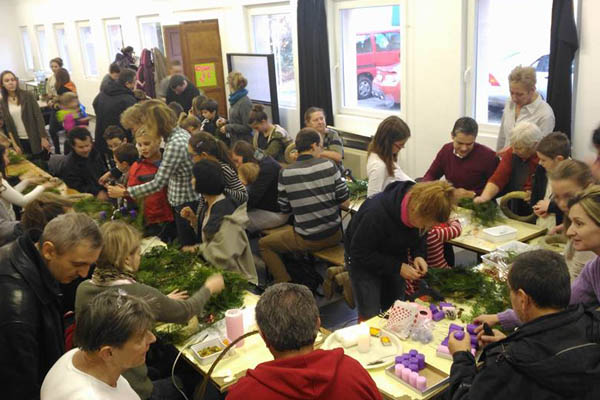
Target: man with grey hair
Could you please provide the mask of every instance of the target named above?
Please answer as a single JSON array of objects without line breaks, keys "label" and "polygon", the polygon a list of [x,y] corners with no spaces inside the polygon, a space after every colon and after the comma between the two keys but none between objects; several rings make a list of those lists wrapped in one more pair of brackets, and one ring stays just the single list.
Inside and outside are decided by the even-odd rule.
[{"label": "man with grey hair", "polygon": [[497,196],[500,196],[513,191],[524,191],[531,190],[534,173],[539,161],[536,151],[537,144],[544,136],[539,128],[536,124],[529,122],[520,122],[511,130],[510,145],[501,155],[501,160],[493,175],[489,178],[480,196],[474,198],[474,203],[481,203],[492,200]]},{"label": "man with grey hair", "polygon": [[41,389],[41,400],[88,399],[136,400],[140,398],[121,374],[126,370],[144,363],[146,354],[150,346],[156,339],[150,330],[154,322],[153,314],[148,304],[141,299],[127,294],[124,290],[111,289],[98,294],[79,316],[75,333],[75,340],[78,347],[71,350],[62,356],[49,371],[43,382]]},{"label": "man with grey hair", "polygon": [[355,360],[345,355],[343,349],[339,348],[331,350],[314,350],[314,344],[320,325],[319,311],[311,291],[306,286],[289,283],[279,283],[268,288],[261,297],[256,307],[256,320],[263,340],[274,357],[274,361],[262,363],[252,370],[248,370],[243,378],[231,388],[227,400],[244,400],[250,398],[265,400],[302,399],[334,399],[355,400],[382,399],[375,384],[365,369]]},{"label": "man with grey hair", "polygon": [[25,234],[12,243],[0,248],[0,386],[2,390],[2,398],[7,400],[38,399],[40,395],[40,387],[45,375],[54,363],[64,352],[64,330],[62,318],[61,294],[58,285],[68,283],[79,277],[86,277],[91,265],[96,262],[102,247],[102,237],[98,226],[89,216],[79,213],[68,213],[56,217],[47,224],[38,242],[34,240],[29,234]]}]

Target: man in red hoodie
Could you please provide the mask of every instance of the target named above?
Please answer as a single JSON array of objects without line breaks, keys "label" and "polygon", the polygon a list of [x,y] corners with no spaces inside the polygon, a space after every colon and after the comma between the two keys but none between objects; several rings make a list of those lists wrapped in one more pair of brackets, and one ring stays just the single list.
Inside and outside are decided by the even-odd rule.
[{"label": "man in red hoodie", "polygon": [[227,400],[245,400],[251,398],[266,400],[295,399],[307,400],[311,399],[380,400],[381,396],[374,382],[366,370],[354,359],[345,355],[342,349],[324,350],[314,350],[314,344],[320,325],[319,311],[311,291],[306,286],[290,283],[279,283],[268,288],[261,297],[256,307],[256,319],[262,338],[274,357],[274,361],[262,363],[255,369],[247,371],[246,376],[231,388]]}]

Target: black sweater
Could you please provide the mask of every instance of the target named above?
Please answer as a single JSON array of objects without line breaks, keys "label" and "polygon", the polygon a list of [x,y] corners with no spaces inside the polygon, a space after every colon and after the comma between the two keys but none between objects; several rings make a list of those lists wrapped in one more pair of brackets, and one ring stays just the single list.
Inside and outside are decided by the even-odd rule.
[{"label": "black sweater", "polygon": [[248,193],[249,197],[248,202],[248,209],[259,209],[276,212],[279,212],[278,200],[278,180],[281,167],[271,156],[265,156],[259,163],[260,171],[256,181],[248,187]]},{"label": "black sweater", "polygon": [[352,268],[357,268],[374,275],[399,274],[402,263],[408,262],[408,249],[414,257],[421,257],[426,258],[427,251],[426,236],[420,234],[419,229],[406,226],[401,219],[401,203],[408,190],[415,184],[410,181],[400,181],[389,184],[384,191],[365,201],[361,206],[358,212],[352,218],[346,232],[345,242],[346,254],[350,255]]}]

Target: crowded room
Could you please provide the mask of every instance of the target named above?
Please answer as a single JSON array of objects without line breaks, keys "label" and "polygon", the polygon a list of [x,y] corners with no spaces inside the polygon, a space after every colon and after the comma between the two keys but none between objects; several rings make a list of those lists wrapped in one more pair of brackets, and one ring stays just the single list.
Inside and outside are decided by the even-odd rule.
[{"label": "crowded room", "polygon": [[592,16],[600,14],[597,0],[260,0],[180,1],[0,0],[0,233],[0,398],[8,400],[379,400],[600,399],[600,118],[595,110],[600,63],[600,28]]}]

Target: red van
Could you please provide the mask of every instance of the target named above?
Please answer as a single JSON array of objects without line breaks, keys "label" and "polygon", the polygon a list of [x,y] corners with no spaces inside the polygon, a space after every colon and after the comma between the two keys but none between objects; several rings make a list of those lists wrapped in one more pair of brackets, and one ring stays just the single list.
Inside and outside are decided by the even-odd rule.
[{"label": "red van", "polygon": [[400,63],[400,30],[386,30],[384,31],[361,33],[356,35],[357,71],[357,85],[358,99],[364,99],[372,96],[372,87],[373,81],[377,73],[377,67],[391,66]]}]

